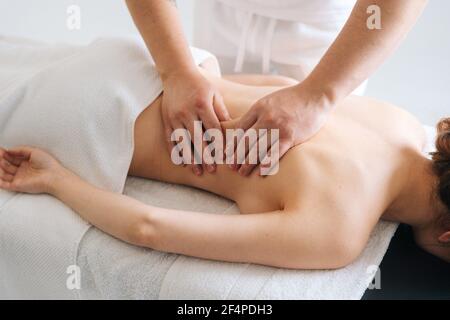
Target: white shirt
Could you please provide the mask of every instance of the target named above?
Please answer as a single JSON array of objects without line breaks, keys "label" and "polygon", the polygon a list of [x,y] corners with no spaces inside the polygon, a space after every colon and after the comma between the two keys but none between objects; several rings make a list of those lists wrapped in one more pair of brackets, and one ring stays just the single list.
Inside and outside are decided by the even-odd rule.
[{"label": "white shirt", "polygon": [[251,12],[263,16],[284,20],[295,21],[329,19],[335,16],[341,17],[343,16],[349,16],[357,1],[358,0],[216,0],[240,10]]}]

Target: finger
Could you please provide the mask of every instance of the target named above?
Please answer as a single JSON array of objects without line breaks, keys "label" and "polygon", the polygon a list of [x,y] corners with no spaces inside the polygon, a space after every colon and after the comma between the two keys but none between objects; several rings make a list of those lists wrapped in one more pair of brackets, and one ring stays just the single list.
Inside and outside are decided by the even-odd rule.
[{"label": "finger", "polygon": [[201,176],[203,173],[203,169],[201,165],[197,164],[195,164],[193,159],[194,157],[194,155],[192,155],[191,165],[188,166],[191,167],[192,172],[197,176]]},{"label": "finger", "polygon": [[[188,145],[191,147],[190,152],[190,158],[189,160],[185,160],[185,162],[184,166],[186,166],[190,168],[195,175],[200,176],[203,174],[203,169],[201,165],[200,164],[196,164],[195,158],[199,159],[195,149],[192,145]],[[186,134],[183,139],[190,139],[186,132]],[[183,153],[183,158],[184,160],[186,156]]]},{"label": "finger", "polygon": [[28,159],[30,158],[32,151],[33,153],[33,149],[32,147],[24,146],[20,146],[18,147],[13,148],[6,150],[8,151],[6,152],[15,157],[20,157]]},{"label": "finger", "polygon": [[12,182],[14,178],[14,176],[8,173],[2,169],[0,169],[0,181],[7,182]]},{"label": "finger", "polygon": [[214,113],[214,109],[212,108],[204,108],[203,111],[198,114],[198,116],[202,122],[203,126],[204,126],[205,130],[212,129],[217,129],[221,130],[221,125],[218,116]]},{"label": "finger", "polygon": [[193,161],[192,155],[193,155],[191,148],[192,148],[192,138],[190,132],[185,126],[183,123],[176,121],[174,123],[173,121],[173,126],[174,130],[183,130],[181,131],[181,135],[182,141],[178,140],[177,143],[177,150],[182,158],[182,165],[191,167],[194,162]]},{"label": "finger", "polygon": [[[207,152],[203,152],[208,148],[208,143],[203,138],[204,133],[202,125],[203,121],[197,118],[197,119],[185,123],[185,126],[191,134],[193,147],[193,154],[196,161],[191,163],[202,166],[202,170],[206,170],[209,172],[213,172],[215,169],[212,164],[212,159]],[[200,144],[197,142],[200,141]],[[204,156],[206,157],[204,160]]]},{"label": "finger", "polygon": [[198,152],[194,149],[196,148],[192,148],[191,153],[191,157],[190,164],[187,166],[190,167],[192,171],[195,175],[200,176],[203,174],[203,170],[202,165],[198,164],[196,164],[195,158],[199,159],[199,155],[195,152]]},{"label": "finger", "polygon": [[161,115],[163,124],[165,141],[166,148],[169,153],[170,156],[172,156],[172,151],[176,146],[176,142],[172,140],[172,134],[174,131],[174,129],[168,120],[168,117],[164,107],[161,110]]},{"label": "finger", "polygon": [[[242,164],[239,170],[239,174],[243,176],[247,176],[251,174],[255,168],[259,165],[257,153],[258,151],[258,143],[252,147],[247,156],[244,164]],[[252,160],[252,155],[256,155],[256,162],[253,158]]]},{"label": "finger", "polygon": [[172,141],[172,135],[176,127],[173,126],[168,115],[167,110],[166,108],[162,107],[161,110],[161,116],[163,124],[165,140],[165,144],[170,156],[171,156],[173,148],[176,146],[176,141]]},{"label": "finger", "polygon": [[[1,160],[5,161],[15,165],[15,162],[18,162],[16,161],[10,161],[14,159],[11,155],[9,155],[5,149],[1,148],[0,149],[0,159]],[[0,162],[0,166],[1,165],[1,161]],[[20,162],[19,163],[20,165]]]},{"label": "finger", "polygon": [[[216,170],[216,165],[215,160],[212,154],[211,153],[211,146],[213,142],[208,136],[208,141],[203,141],[202,144],[202,148],[203,152],[199,151],[202,152],[203,160],[203,166],[205,170],[210,173],[214,173]],[[207,134],[207,130],[205,133]]]},{"label": "finger", "polygon": [[274,170],[278,167],[281,159],[287,152],[291,148],[291,144],[286,142],[280,143],[278,142],[272,143],[271,147],[268,153],[265,157],[261,162],[261,167],[266,169],[265,172],[267,174],[262,174],[262,170],[259,171],[259,175],[264,177],[275,174]]},{"label": "finger", "polygon": [[11,182],[3,181],[1,178],[0,180],[0,189],[2,189],[8,191],[15,191],[13,190],[12,189]]},{"label": "finger", "polygon": [[19,168],[15,166],[5,159],[1,159],[0,162],[0,166],[5,172],[10,174],[15,175],[18,169]]},{"label": "finger", "polygon": [[[192,121],[187,121],[183,126],[189,131],[190,137],[186,136],[185,139],[190,138],[190,144],[192,145],[190,166],[192,170],[195,175],[199,176],[203,174],[203,168],[201,164],[203,163],[202,154],[202,150],[198,150],[203,146],[197,146],[194,142],[197,140],[195,136],[195,132],[200,130],[200,134],[202,135],[203,130],[200,123],[195,124],[194,118]],[[196,130],[195,125],[199,126]]]},{"label": "finger", "polygon": [[20,166],[22,162],[26,160],[25,158],[21,157],[15,157],[11,155],[8,153],[4,153],[3,157],[9,162],[14,165],[16,166]]},{"label": "finger", "polygon": [[236,170],[240,170],[241,165],[245,163],[244,161],[248,157],[250,150],[252,150],[258,143],[257,128],[257,124],[255,124],[255,125],[248,129],[238,143],[237,149],[237,162],[235,168]]},{"label": "finger", "polygon": [[167,150],[169,153],[170,157],[172,157],[172,150],[177,147],[175,141],[172,141],[172,132],[173,132],[172,128],[168,127],[166,127],[165,129],[164,127],[165,137],[165,143]]},{"label": "finger", "polygon": [[267,141],[268,138],[267,129],[257,129],[257,126],[255,126],[255,130],[258,134],[257,138],[257,142],[252,146],[248,153],[246,157],[245,163],[243,163],[239,169],[239,174],[246,176],[250,175],[258,166],[260,164],[260,160],[266,156],[268,150]]},{"label": "finger", "polygon": [[[236,147],[240,138],[239,136],[235,136],[233,135],[231,139],[230,139],[227,134],[226,138],[225,147],[225,162],[233,171],[236,167],[237,159],[237,153],[236,151],[237,147]],[[244,134],[243,132],[242,135]]]},{"label": "finger", "polygon": [[203,146],[203,159],[205,163],[205,167],[206,169],[209,173],[213,173],[215,172],[217,168],[216,159],[217,154],[216,153],[212,154],[212,151],[216,152],[218,151],[213,149],[216,143],[217,143],[216,138],[213,138],[210,136],[208,131],[205,131],[205,135],[206,141],[204,141]]},{"label": "finger", "polygon": [[235,128],[240,128],[244,130],[245,131],[249,129],[251,127],[256,123],[258,119],[258,115],[256,111],[253,110],[255,109],[250,109],[247,113],[242,116],[235,126]]},{"label": "finger", "polygon": [[[256,123],[258,118],[257,117],[256,113],[252,111],[250,111],[240,119],[235,125],[232,129],[237,130],[241,129],[245,132],[246,131],[250,128]],[[230,142],[227,146],[225,151],[225,155],[228,157],[232,157],[236,150],[244,135],[240,135],[235,139],[235,143],[231,143],[231,140]],[[235,169],[236,169],[236,165],[235,167],[236,162],[233,162],[235,163],[230,165],[230,168]]]},{"label": "finger", "polygon": [[[218,130],[222,132],[222,128],[218,118],[215,113],[210,110],[212,109],[208,109],[207,113],[199,114],[200,119],[202,122],[206,135],[208,135],[208,130],[212,130],[214,129]],[[210,164],[205,166],[207,170],[211,173],[215,171],[216,170],[216,166],[214,163],[214,159],[210,156],[209,152],[206,152],[206,157],[205,161]],[[209,148],[209,144],[207,141],[203,141],[203,150],[207,150]],[[209,140],[209,135],[208,138]]]},{"label": "finger", "polygon": [[215,113],[220,121],[226,121],[231,120],[231,118],[227,108],[223,100],[223,98],[220,94],[216,93],[214,96],[213,104]]}]

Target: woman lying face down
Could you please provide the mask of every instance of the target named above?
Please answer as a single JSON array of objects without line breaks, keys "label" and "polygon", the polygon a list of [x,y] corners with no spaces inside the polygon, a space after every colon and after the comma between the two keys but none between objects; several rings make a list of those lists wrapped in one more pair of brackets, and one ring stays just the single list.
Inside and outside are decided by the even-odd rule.
[{"label": "woman lying face down", "polygon": [[[409,224],[414,228],[417,245],[450,263],[450,118],[444,119],[438,126],[437,150],[431,161],[422,154],[425,141],[423,127],[410,114],[390,105],[362,97],[350,97],[335,110],[322,130],[309,141],[292,149],[280,160],[278,173],[262,178],[256,171],[249,177],[243,177],[225,165],[218,165],[215,173],[194,176],[189,168],[175,165],[166,149],[163,129],[161,123],[161,101],[163,94],[138,117],[134,130],[135,148],[129,174],[135,176],[191,186],[212,192],[237,202],[241,215],[219,215],[166,209],[149,206],[131,198],[99,189],[85,182],[46,152],[32,147],[19,147],[7,150],[0,149],[0,188],[10,191],[32,193],[47,193],[60,199],[92,224],[109,234],[129,243],[158,250],[217,260],[254,263],[279,267],[302,269],[328,269],[344,267],[356,259],[363,250],[374,227],[380,219]],[[205,73],[220,89],[233,121],[222,123],[223,129],[228,128],[260,98],[280,88],[287,80],[262,77],[235,79],[242,83],[233,82]],[[257,82],[258,86],[248,85]]]}]

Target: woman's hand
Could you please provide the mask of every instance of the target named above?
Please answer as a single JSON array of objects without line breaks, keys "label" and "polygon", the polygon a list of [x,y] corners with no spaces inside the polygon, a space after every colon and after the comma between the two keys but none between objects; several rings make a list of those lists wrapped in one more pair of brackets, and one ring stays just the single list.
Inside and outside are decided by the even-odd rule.
[{"label": "woman's hand", "polygon": [[9,191],[35,194],[42,193],[51,193],[52,184],[64,170],[62,166],[57,160],[47,153],[39,149],[30,147],[19,147],[7,150],[0,148],[0,188]]},{"label": "woman's hand", "polygon": [[[213,129],[213,128],[221,130],[220,121],[225,121],[230,119],[227,109],[224,104],[221,94],[208,80],[197,71],[191,71],[172,75],[163,80],[164,86],[164,94],[162,102],[162,117],[165,130],[165,135],[169,151],[170,153],[175,144],[171,139],[172,132],[177,129],[187,129],[190,133],[193,141],[194,133],[194,121],[201,121],[203,125],[204,130]],[[194,159],[191,159],[192,170],[196,175],[200,175],[204,172],[202,166],[198,164],[194,164]],[[216,166],[212,165],[203,166],[210,172],[214,172]],[[206,148],[206,143],[204,143],[203,150]],[[204,158],[201,163],[205,163]]]}]

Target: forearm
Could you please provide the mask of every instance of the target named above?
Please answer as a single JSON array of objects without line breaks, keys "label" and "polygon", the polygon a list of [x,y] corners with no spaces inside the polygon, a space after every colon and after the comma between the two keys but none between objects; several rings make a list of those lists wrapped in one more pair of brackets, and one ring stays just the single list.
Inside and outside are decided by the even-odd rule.
[{"label": "forearm", "polygon": [[126,0],[127,4],[134,21],[153,57],[155,61],[157,69],[163,78],[170,74],[177,72],[190,71],[194,72],[196,67],[190,52],[188,44],[183,32],[175,2],[170,0]]},{"label": "forearm", "polygon": [[66,169],[60,171],[49,189],[49,193],[63,202],[70,207],[84,219],[103,231],[113,236],[129,243],[136,244],[136,240],[139,236],[140,231],[139,227],[144,224],[147,217],[149,207],[142,203],[129,197],[123,195],[105,191],[93,186]]},{"label": "forearm", "polygon": [[[426,5],[427,0],[359,0],[345,26],[338,37],[317,66],[306,80],[306,85],[318,95],[325,95],[330,102],[331,106],[336,105],[339,101],[347,96],[369,77],[397,47],[413,26]],[[370,30],[367,25],[368,14],[366,9],[371,5],[378,5],[381,10],[382,29]]]}]

